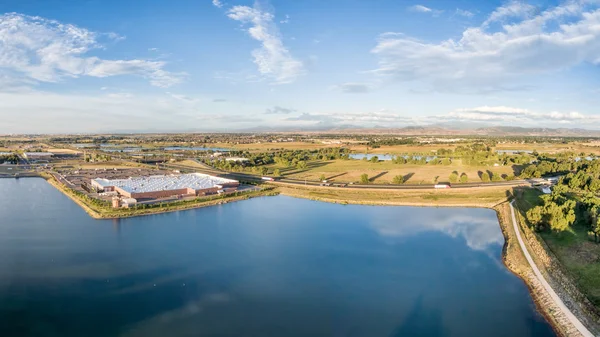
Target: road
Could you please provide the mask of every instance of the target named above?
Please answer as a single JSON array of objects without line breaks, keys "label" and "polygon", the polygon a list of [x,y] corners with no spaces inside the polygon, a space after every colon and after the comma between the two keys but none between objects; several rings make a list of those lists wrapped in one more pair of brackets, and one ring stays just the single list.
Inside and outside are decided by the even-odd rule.
[{"label": "road", "polygon": [[513,225],[519,244],[526,258],[533,270],[535,275],[551,297],[564,314],[569,320],[584,337],[595,337],[577,318],[564,303],[546,280],[533,260],[525,245],[518,227],[513,206],[514,201],[509,204],[510,206]]}]

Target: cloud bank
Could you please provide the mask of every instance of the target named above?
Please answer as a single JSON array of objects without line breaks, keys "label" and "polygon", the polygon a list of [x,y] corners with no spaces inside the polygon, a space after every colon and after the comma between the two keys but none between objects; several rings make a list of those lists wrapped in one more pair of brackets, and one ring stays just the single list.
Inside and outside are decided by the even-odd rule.
[{"label": "cloud bank", "polygon": [[450,39],[439,42],[430,42],[409,37],[399,33],[386,33],[381,35],[371,52],[378,58],[378,67],[371,72],[392,81],[422,81],[431,85],[435,90],[444,92],[505,90],[512,81],[525,78],[529,76],[555,72],[584,63],[599,65],[600,61],[600,13],[597,1],[569,1],[562,5],[539,12],[532,6],[519,2],[512,2],[498,8],[488,16],[481,26],[465,29],[460,39]]},{"label": "cloud bank", "polygon": [[152,85],[160,87],[169,87],[182,81],[184,74],[176,74],[164,70],[165,62],[139,59],[125,60],[108,60],[88,55],[91,51],[105,47],[102,41],[113,42],[125,39],[113,33],[96,33],[83,28],[35,16],[31,16],[15,13],[0,15],[0,79],[31,83],[48,82],[58,82],[67,78],[75,78],[84,76],[97,77],[105,77],[123,75],[135,75],[147,79]]}]

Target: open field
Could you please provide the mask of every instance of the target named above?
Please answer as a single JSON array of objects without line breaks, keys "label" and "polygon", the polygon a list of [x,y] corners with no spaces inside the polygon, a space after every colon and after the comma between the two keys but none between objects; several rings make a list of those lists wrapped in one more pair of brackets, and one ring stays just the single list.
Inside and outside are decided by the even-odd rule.
[{"label": "open field", "polygon": [[360,176],[365,173],[371,178],[373,183],[391,183],[393,179],[396,175],[402,175],[405,179],[405,183],[410,184],[431,184],[437,176],[440,182],[447,182],[451,173],[456,170],[459,174],[465,172],[469,178],[469,182],[480,182],[481,180],[479,176],[480,172],[491,171],[499,174],[514,175],[519,168],[512,166],[473,166],[463,165],[460,160],[456,160],[449,165],[439,165],[397,164],[387,161],[381,161],[377,163],[361,160],[332,160],[330,161],[319,161],[309,162],[307,170],[298,170],[294,168],[285,168],[274,164],[269,166],[272,169],[279,168],[282,175],[289,178],[315,180],[319,180],[322,175],[337,182],[356,182],[360,180]]},{"label": "open field", "polygon": [[75,149],[59,148],[48,148],[44,150],[48,151],[46,152],[51,152],[57,154],[79,154],[83,153],[82,151],[74,150]]},{"label": "open field", "polygon": [[278,190],[285,195],[329,202],[356,204],[387,205],[430,206],[493,207],[507,199],[507,187],[493,187],[468,189],[426,190],[374,190],[364,189],[358,190],[343,188],[321,187],[306,187],[302,186],[282,184],[278,183]]},{"label": "open field", "polygon": [[[343,147],[347,148],[356,153],[389,154],[419,154],[428,155],[439,149],[448,149],[453,150],[459,146],[463,146],[473,143],[466,140],[467,141],[455,143],[431,144],[383,145],[377,148],[366,147],[368,145],[358,143],[346,145],[342,144],[325,144],[321,142],[285,142],[273,143],[269,142],[249,144],[240,144],[222,143],[210,144],[210,146],[228,148],[239,150],[247,150],[253,152],[258,152],[278,149],[305,150],[326,148]],[[531,151],[535,150],[541,153],[553,153],[571,151],[578,153],[583,152],[587,154],[591,153],[600,154],[600,142],[572,142],[567,144],[543,142],[539,143],[524,143],[512,142],[510,143],[500,143],[493,147],[494,150],[520,150]]]},{"label": "open field", "polygon": [[534,150],[540,153],[555,153],[569,151],[577,153],[583,152],[587,154],[591,153],[600,154],[600,143],[584,143],[574,142],[569,144],[557,143],[543,143],[529,144],[511,143],[499,144],[493,148],[499,150],[521,150],[532,151]]},{"label": "open field", "polygon": [[544,232],[540,234],[548,246],[561,262],[561,263],[573,276],[580,290],[587,295],[588,299],[597,306],[600,306],[600,245],[590,241],[587,236],[587,231],[581,228],[576,228],[571,232],[564,232],[559,234]]}]

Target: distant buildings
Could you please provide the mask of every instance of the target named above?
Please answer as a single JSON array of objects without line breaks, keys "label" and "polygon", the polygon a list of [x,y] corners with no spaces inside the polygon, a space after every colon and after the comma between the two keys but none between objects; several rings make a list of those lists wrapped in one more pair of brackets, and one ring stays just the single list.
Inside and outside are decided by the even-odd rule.
[{"label": "distant buildings", "polygon": [[145,177],[132,177],[128,179],[119,179],[111,180],[100,178],[92,179],[91,184],[98,192],[116,192],[123,197],[137,199],[153,199],[166,198],[176,196],[198,196],[214,194],[223,192],[235,191],[239,185],[239,181],[198,173],[190,173],[192,174],[172,175],[161,175]]}]

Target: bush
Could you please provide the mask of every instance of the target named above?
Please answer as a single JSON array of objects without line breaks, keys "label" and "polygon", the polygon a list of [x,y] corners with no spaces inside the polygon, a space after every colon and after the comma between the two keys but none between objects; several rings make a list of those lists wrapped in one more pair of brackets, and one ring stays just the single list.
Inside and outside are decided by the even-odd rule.
[{"label": "bush", "polygon": [[378,163],[379,161],[379,160],[378,156],[375,156],[371,157],[370,161],[374,163]]},{"label": "bush", "polygon": [[363,184],[368,184],[370,182],[369,179],[368,175],[365,173],[363,173],[360,177],[360,182]]},{"label": "bush", "polygon": [[450,182],[452,183],[456,183],[458,180],[458,173],[456,172],[452,172],[449,177]]},{"label": "bush", "polygon": [[467,183],[468,181],[468,176],[464,173],[462,173],[460,177],[460,182],[463,183]]},{"label": "bush", "polygon": [[400,175],[398,175],[393,178],[393,183],[396,184],[403,184],[404,182],[404,176]]},{"label": "bush", "polygon": [[483,172],[481,175],[481,180],[484,182],[490,182],[490,177],[488,173],[487,172]]}]

